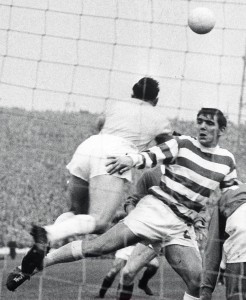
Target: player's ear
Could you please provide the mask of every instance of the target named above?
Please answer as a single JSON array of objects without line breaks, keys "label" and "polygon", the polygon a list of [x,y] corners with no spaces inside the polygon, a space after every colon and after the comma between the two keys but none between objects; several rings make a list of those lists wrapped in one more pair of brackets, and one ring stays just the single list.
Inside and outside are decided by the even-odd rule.
[{"label": "player's ear", "polygon": [[219,136],[221,136],[225,133],[226,129],[226,127],[222,126],[224,127],[220,127],[219,132]]}]

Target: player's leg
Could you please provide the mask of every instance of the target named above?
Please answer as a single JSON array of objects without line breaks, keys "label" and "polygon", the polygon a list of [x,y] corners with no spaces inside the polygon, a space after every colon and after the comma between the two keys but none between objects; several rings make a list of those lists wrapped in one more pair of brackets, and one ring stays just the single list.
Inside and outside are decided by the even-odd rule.
[{"label": "player's leg", "polygon": [[[79,179],[84,178],[85,191],[88,186],[85,181],[89,182],[89,199],[88,212],[82,214],[80,213],[64,222],[51,227],[45,227],[48,233],[48,239],[61,238],[57,235],[59,231],[60,236],[67,237],[74,235],[78,235],[92,233],[102,233],[107,229],[108,225],[122,200],[123,187],[126,180],[131,181],[131,172],[126,172],[121,175],[117,174],[112,176],[107,173],[106,164],[108,154],[112,151],[116,151],[123,154],[127,152],[128,146],[120,138],[101,135],[95,135],[84,141],[76,150],[71,161],[67,166],[70,173],[79,176]],[[75,202],[76,205],[84,202]]]},{"label": "player's leg", "polygon": [[69,243],[47,254],[45,258],[39,257],[34,260],[37,250],[38,249],[33,249],[33,252],[29,253],[32,257],[25,256],[25,265],[23,265],[23,260],[21,268],[17,269],[10,273],[7,279],[7,288],[13,291],[25,281],[30,278],[34,271],[36,272],[36,268],[42,264],[43,268],[56,264],[62,263],[71,262],[89,257],[97,257],[106,254],[110,253],[117,250],[134,244],[142,240],[134,234],[123,222],[120,222],[103,234],[92,240],[88,241],[82,241],[80,240]]},{"label": "player's leg", "polygon": [[134,286],[133,282],[135,277],[140,270],[151,260],[156,256],[156,252],[151,248],[150,247],[140,243],[138,243],[134,249],[127,262],[124,268],[122,269],[120,278],[120,282],[118,288],[117,295],[117,299],[121,300],[122,299],[126,300],[127,299],[131,299],[132,294]]},{"label": "player's leg", "polygon": [[43,240],[47,239],[47,242],[53,242],[75,235],[79,235],[91,233],[101,233],[105,231],[119,206],[122,200],[122,194],[124,183],[124,179],[109,175],[102,175],[91,178],[90,183],[90,190],[89,195],[90,201],[84,201],[88,199],[88,183],[79,178],[74,186],[73,197],[73,207],[77,212],[83,210],[87,213],[89,207],[89,214],[78,214],[70,217],[62,222],[42,227],[46,230],[46,238],[44,231],[38,227],[33,227],[32,234],[36,244],[40,244],[40,238]]},{"label": "player's leg", "polygon": [[125,180],[121,178],[109,175],[102,175],[91,178],[90,185],[90,205],[89,214],[94,218],[95,222],[95,226],[94,233],[103,233],[107,229],[122,201],[124,196],[123,191]]},{"label": "player's leg", "polygon": [[[81,234],[80,227],[81,223],[80,220],[80,214],[88,214],[89,206],[88,182],[84,180],[73,175],[72,174],[69,183],[69,187],[68,185],[70,195],[71,207],[70,212],[65,213],[59,216],[56,220],[54,224],[50,225],[44,226],[46,233],[48,242],[52,242],[66,238],[74,235]],[[83,229],[86,230],[93,226],[93,222],[90,219],[90,217],[87,217],[87,224],[81,224],[85,227],[87,227]],[[34,236],[39,233],[33,232]]]},{"label": "player's leg", "polygon": [[136,236],[122,221],[111,228],[103,234],[94,239],[81,241],[83,240],[74,241],[63,246],[47,254],[44,260],[44,266],[48,267],[55,264],[75,261],[89,257],[98,257],[102,255],[110,253],[117,250],[136,243],[142,239]]},{"label": "player's leg", "polygon": [[165,247],[165,255],[168,262],[174,270],[178,273],[185,283],[187,287],[187,291],[185,294],[183,299],[186,300],[199,299],[200,291],[200,285],[202,270],[202,260],[199,252],[196,248],[178,245],[170,245]]},{"label": "player's leg", "polygon": [[143,274],[141,279],[139,281],[138,287],[143,290],[148,295],[153,295],[153,293],[149,286],[148,285],[149,280],[155,275],[159,267],[159,262],[157,258],[153,258],[146,266],[146,269]]},{"label": "player's leg", "polygon": [[112,267],[104,278],[99,292],[99,297],[103,299],[107,291],[111,286],[113,283],[115,278],[120,271],[125,265],[126,264],[126,260],[119,258],[116,257],[113,263],[113,265]]},{"label": "player's leg", "polygon": [[227,263],[226,266],[226,274],[225,278],[226,282],[226,299],[231,300],[241,300],[241,299],[245,300],[246,298],[246,262],[242,262],[240,263]]}]

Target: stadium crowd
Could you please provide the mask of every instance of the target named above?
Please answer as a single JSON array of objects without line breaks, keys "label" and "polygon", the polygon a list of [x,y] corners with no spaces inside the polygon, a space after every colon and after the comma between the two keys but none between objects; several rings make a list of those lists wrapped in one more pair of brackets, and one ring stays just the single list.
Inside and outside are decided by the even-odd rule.
[{"label": "stadium crowd", "polygon": [[31,113],[23,110],[15,109],[2,109],[0,112],[0,120],[1,128],[0,139],[1,149],[0,158],[1,174],[0,187],[1,191],[0,200],[1,205],[0,216],[1,231],[0,234],[0,246],[6,246],[9,240],[15,240],[18,247],[25,247],[30,245],[32,240],[29,234],[29,230],[32,222],[51,222],[55,220],[58,215],[67,210],[68,205],[67,182],[69,177],[65,165],[69,160],[78,143],[92,134],[94,126],[94,116],[83,112],[75,114],[49,112],[41,113],[43,112]]},{"label": "stadium crowd", "polygon": [[[0,246],[6,246],[10,240],[15,240],[18,247],[31,246],[32,240],[29,231],[32,222],[43,224],[53,222],[57,216],[68,209],[68,199],[67,182],[69,175],[65,167],[79,143],[96,132],[95,121],[97,116],[84,112],[73,113],[49,112],[29,112],[18,109],[2,109],[0,111],[0,142],[1,148],[0,157],[1,175],[0,186],[1,190],[0,197],[1,208],[0,215],[1,230],[0,235]],[[235,142],[237,138],[237,128],[230,123],[229,129],[230,131],[222,142],[227,148],[232,150],[239,165],[245,165],[246,159],[243,146],[246,142],[245,136],[241,134],[240,147],[235,148]],[[172,120],[173,128],[179,132],[193,134],[194,130],[194,122]],[[239,174],[241,179],[246,180],[245,168],[240,167]],[[241,132],[246,129],[242,125]]]}]

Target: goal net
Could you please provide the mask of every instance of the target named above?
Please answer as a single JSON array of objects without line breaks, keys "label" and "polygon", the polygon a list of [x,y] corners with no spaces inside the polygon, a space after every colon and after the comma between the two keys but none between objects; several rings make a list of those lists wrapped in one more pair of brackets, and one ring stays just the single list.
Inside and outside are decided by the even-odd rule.
[{"label": "goal net", "polygon": [[[159,80],[161,89],[159,105],[167,116],[188,119],[194,118],[196,112],[201,106],[218,107],[227,114],[232,121],[238,122],[240,97],[242,93],[245,48],[246,26],[246,3],[242,0],[191,1],[187,0],[88,0],[84,1],[46,0],[42,1],[26,0],[0,0],[0,69],[1,105],[22,107],[31,110],[86,110],[97,113],[103,110],[107,99],[121,100],[130,97],[132,84],[145,75],[151,76]],[[216,16],[216,26],[209,34],[203,35],[194,34],[187,26],[187,18],[191,9],[199,6],[210,8]]]},{"label": "goal net", "polygon": [[[67,0],[0,0],[0,144],[1,188],[0,201],[3,206],[0,210],[0,246],[15,238],[18,244],[31,242],[27,229],[31,222],[50,222],[64,210],[67,193],[65,167],[77,145],[90,135],[94,119],[90,119],[83,111],[98,114],[104,111],[108,100],[121,101],[130,98],[133,84],[144,76],[150,76],[159,81],[160,87],[158,107],[167,118],[188,121],[194,120],[200,107],[213,107],[221,109],[236,126],[246,122],[245,100],[246,0]],[[200,35],[191,31],[187,24],[189,12],[195,7],[207,7],[213,11],[216,19],[215,28],[208,34]],[[84,261],[81,268],[83,279],[77,290],[78,299],[82,298],[84,283],[88,283],[86,263]],[[240,147],[237,157],[241,165],[245,164],[245,147]],[[47,278],[45,272],[40,281],[38,299],[44,299],[43,278]],[[73,280],[47,277],[50,281],[55,280],[73,287]],[[159,292],[161,299],[167,290],[163,290],[163,277],[161,264]],[[9,270],[9,260],[3,265],[3,271]],[[0,297],[6,292],[0,286]],[[13,107],[20,108],[16,110],[4,110]],[[58,111],[63,115],[52,115]],[[239,141],[239,135],[232,139]]]}]

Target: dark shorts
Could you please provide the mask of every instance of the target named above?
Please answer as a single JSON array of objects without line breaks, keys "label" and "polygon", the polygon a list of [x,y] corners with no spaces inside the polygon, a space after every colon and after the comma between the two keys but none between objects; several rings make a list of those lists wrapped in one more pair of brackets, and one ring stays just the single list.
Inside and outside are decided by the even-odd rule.
[{"label": "dark shorts", "polygon": [[226,272],[225,276],[226,282],[226,299],[229,300],[246,300],[246,262],[241,262],[243,263],[234,263],[226,264]]}]

